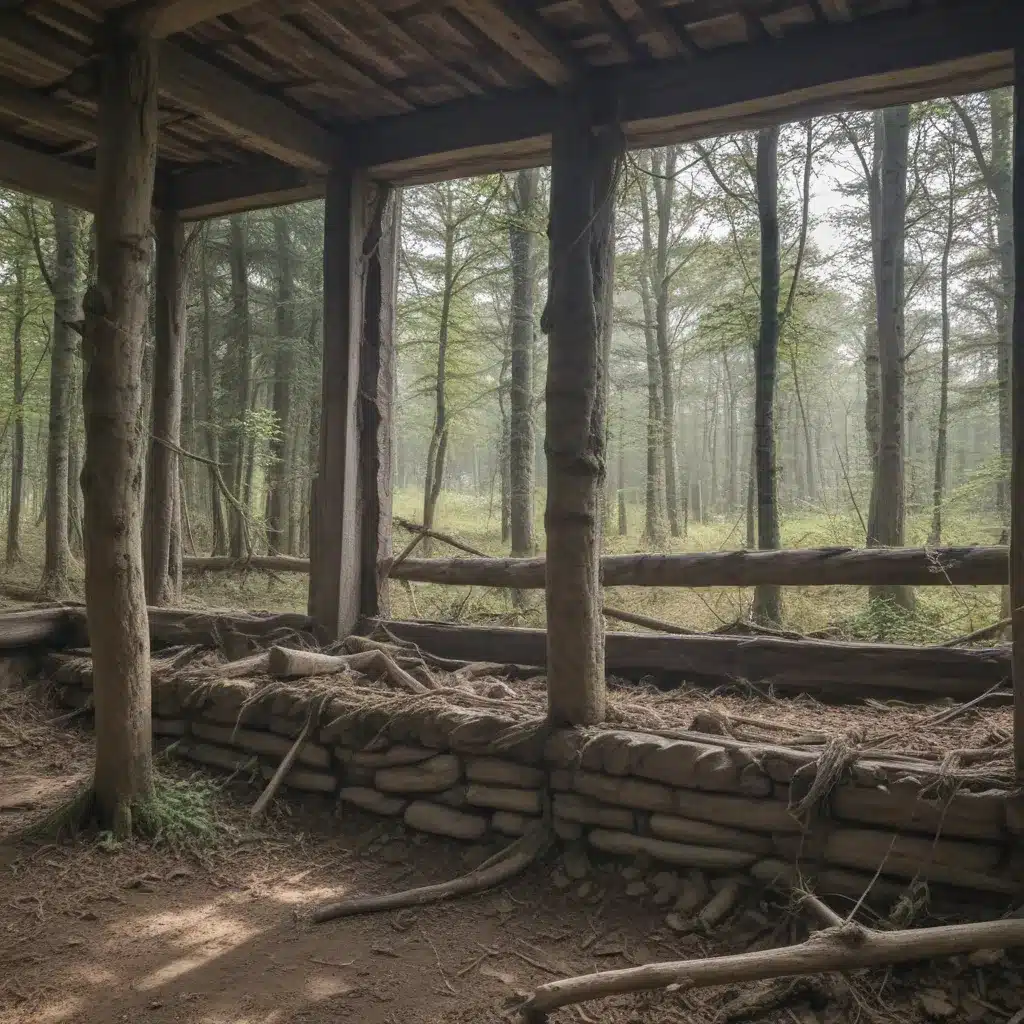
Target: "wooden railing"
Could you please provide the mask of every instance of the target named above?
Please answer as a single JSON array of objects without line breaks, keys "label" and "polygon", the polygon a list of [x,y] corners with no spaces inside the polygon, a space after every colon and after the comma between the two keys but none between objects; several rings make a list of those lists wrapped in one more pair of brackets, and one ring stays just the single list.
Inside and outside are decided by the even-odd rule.
[{"label": "wooden railing", "polygon": [[[604,586],[713,587],[748,587],[764,584],[785,586],[888,585],[928,586],[939,585],[1002,585],[1008,582],[1008,549],[1004,546],[979,547],[909,548],[827,548],[769,551],[734,551],[670,554],[606,555],[601,561]],[[416,582],[523,589],[544,588],[545,562],[543,558],[516,559],[508,558],[461,557],[432,559],[406,558],[393,567],[386,563],[381,566],[392,578]],[[185,557],[182,565],[187,570],[256,569],[309,572],[309,560],[286,556],[254,556],[249,560]]]}]

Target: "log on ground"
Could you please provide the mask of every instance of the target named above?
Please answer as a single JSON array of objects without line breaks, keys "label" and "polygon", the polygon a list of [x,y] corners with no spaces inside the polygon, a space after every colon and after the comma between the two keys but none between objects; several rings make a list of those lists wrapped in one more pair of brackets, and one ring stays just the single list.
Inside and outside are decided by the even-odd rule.
[{"label": "log on ground", "polygon": [[[775,637],[675,636],[610,632],[606,634],[606,669],[621,675],[658,673],[669,680],[682,679],[716,685],[733,680],[747,680],[836,699],[899,694],[928,700],[946,698],[969,701],[1010,677],[1009,652],[1001,648],[958,650],[887,644],[798,641]],[[496,660],[543,667],[546,657],[546,638],[543,630],[460,626],[418,621],[386,621],[385,626],[394,636],[414,643],[434,655],[467,661]]]}]

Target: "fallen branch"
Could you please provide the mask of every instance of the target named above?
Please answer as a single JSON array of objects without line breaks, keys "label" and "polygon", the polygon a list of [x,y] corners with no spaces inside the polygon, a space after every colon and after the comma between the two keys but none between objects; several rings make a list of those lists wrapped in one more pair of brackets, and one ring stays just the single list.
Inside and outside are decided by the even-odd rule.
[{"label": "fallen branch", "polygon": [[602,610],[605,617],[650,629],[676,635],[697,635],[697,631],[680,626],[670,622],[636,614],[605,605]]},{"label": "fallen branch", "polygon": [[396,910],[446,900],[481,891],[499,885],[523,871],[547,849],[550,839],[550,831],[547,825],[538,825],[486,862],[467,874],[445,882],[381,896],[357,897],[323,905],[313,911],[312,922],[320,923],[338,918],[382,911]]},{"label": "fallen branch", "polygon": [[993,624],[974,631],[968,634],[935,646],[942,648],[952,648],[964,644],[990,638],[998,634],[1013,623],[1011,617],[1006,617]]},{"label": "fallen branch", "polygon": [[[792,946],[696,960],[665,962],[568,978],[537,987],[520,1008],[523,1021],[532,1024],[544,1022],[551,1011],[561,1007],[610,996],[668,988],[685,990],[833,971],[845,971],[974,952],[1024,946],[1024,919],[1011,919],[897,931],[877,931],[852,922],[833,925],[811,935],[806,941]],[[815,906],[819,920],[834,920],[834,915]]]},{"label": "fallen branch", "polygon": [[299,650],[275,646],[268,652],[267,670],[273,677],[289,679],[334,674],[350,670],[363,673],[376,670],[387,676],[395,685],[418,694],[429,692],[429,688],[399,666],[390,655],[382,650],[370,650],[344,655],[331,655],[313,651]]},{"label": "fallen branch", "polygon": [[307,717],[302,729],[262,793],[251,810],[251,817],[255,819],[260,817],[264,812],[290,770],[302,748],[311,730],[314,719],[312,712]]},{"label": "fallen branch", "polygon": [[396,517],[394,521],[407,531],[437,540],[465,553],[475,556],[485,558],[491,557],[485,553],[464,543],[452,536],[426,527],[420,524],[401,518]]}]

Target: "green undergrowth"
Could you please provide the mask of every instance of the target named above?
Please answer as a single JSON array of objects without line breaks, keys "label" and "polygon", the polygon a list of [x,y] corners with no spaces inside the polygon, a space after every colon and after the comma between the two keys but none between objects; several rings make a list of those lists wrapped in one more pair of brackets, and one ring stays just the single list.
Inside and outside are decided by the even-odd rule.
[{"label": "green undergrowth", "polygon": [[28,827],[19,838],[52,841],[90,837],[105,851],[114,852],[134,842],[144,842],[154,847],[200,854],[221,844],[232,830],[221,821],[217,812],[218,788],[214,782],[198,774],[176,778],[157,768],[154,775],[152,792],[147,799],[134,803],[124,811],[116,829],[96,829],[95,793],[91,782],[59,807]]}]

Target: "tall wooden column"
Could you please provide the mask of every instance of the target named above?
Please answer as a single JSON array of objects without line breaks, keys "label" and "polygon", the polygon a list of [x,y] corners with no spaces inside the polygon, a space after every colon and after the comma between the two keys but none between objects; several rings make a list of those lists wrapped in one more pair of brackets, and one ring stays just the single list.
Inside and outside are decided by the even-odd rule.
[{"label": "tall wooden column", "polygon": [[1024,784],[1024,124],[1022,98],[1024,87],[1024,39],[1016,49],[1013,189],[1015,289],[1013,307],[1014,313],[1011,348],[1011,404],[1012,438],[1011,469],[1010,602],[1012,621],[1012,667],[1014,694],[1014,751],[1018,781]]},{"label": "tall wooden column", "polygon": [[391,413],[395,355],[393,342],[400,197],[388,187],[371,181],[362,170],[338,166],[329,175],[326,194],[324,245],[324,324],[319,465],[311,504],[309,612],[325,639],[344,637],[356,629],[360,618],[387,612],[378,563],[390,552],[391,508]]},{"label": "tall wooden column", "polygon": [[152,404],[152,437],[150,441],[144,526],[145,583],[148,603],[156,606],[172,603],[178,596],[180,588],[180,544],[171,543],[180,526],[179,457],[172,448],[180,445],[181,415],[185,338],[184,230],[181,220],[172,209],[158,212],[156,223],[155,326]]},{"label": "tall wooden column", "polygon": [[141,528],[143,460],[147,442],[141,418],[143,333],[147,312],[147,283],[150,254],[149,239],[157,137],[157,72],[155,44],[114,30],[104,32],[97,154],[96,281],[86,292],[83,346],[86,454],[83,474],[86,608],[93,660],[96,746],[95,791],[97,813],[101,826],[122,834],[131,828],[131,811],[152,792],[151,692],[148,619],[144,589]]},{"label": "tall wooden column", "polygon": [[566,93],[552,137],[552,171],[549,232],[549,294],[542,325],[548,336],[546,416],[547,499],[545,517],[547,539],[546,590],[549,719],[556,725],[587,725],[602,721],[605,714],[604,634],[600,574],[602,517],[601,500],[605,475],[606,333],[610,328],[614,240],[615,181],[620,137],[617,128],[596,128],[591,106],[582,92]]}]

